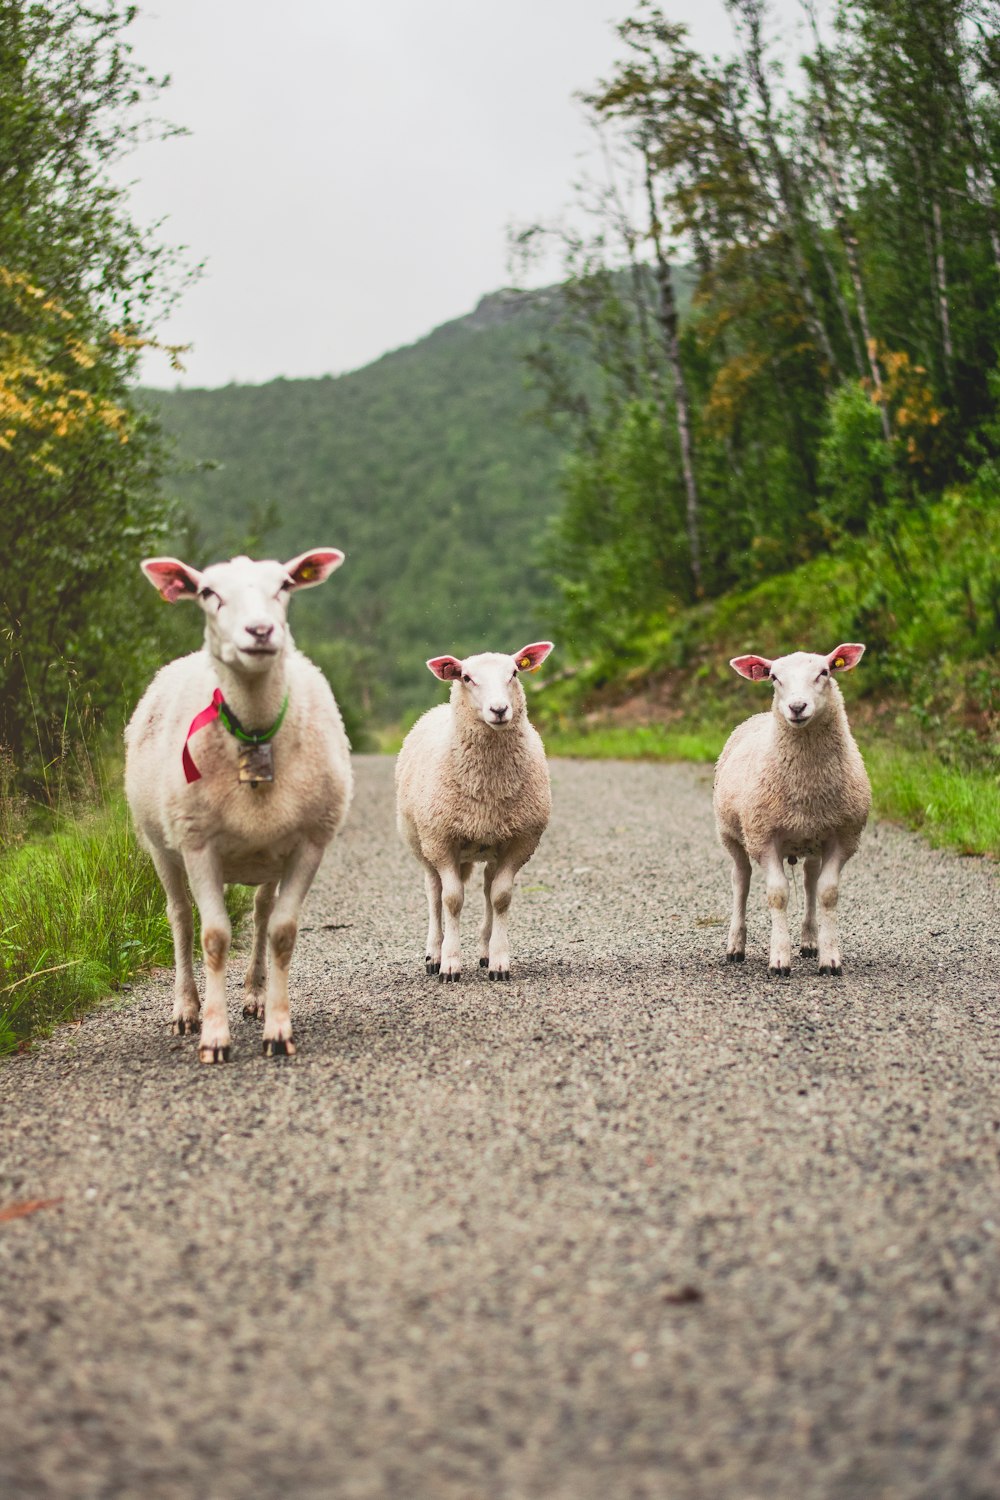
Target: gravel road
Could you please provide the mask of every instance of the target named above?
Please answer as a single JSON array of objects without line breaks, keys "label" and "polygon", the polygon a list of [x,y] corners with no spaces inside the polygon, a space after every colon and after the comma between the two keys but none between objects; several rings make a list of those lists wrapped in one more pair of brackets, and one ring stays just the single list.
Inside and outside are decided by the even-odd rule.
[{"label": "gravel road", "polygon": [[476,967],[447,987],[423,975],[423,880],[393,830],[390,760],[361,757],[355,811],[316,882],[292,974],[298,1057],[263,1060],[257,1024],[236,1020],[231,1066],[199,1067],[193,1040],[170,1038],[168,973],[0,1068],[0,1207],[40,1198],[62,1202],[0,1225],[0,1492],[6,1497],[196,1497],[200,1500],[590,1500],[967,1499],[1000,1495],[1000,1117],[996,869],[943,854],[888,826],[873,827],[842,882],[843,979],[822,979],[801,959],[786,982],[768,979],[762,884],[754,877],[747,964],[723,963],[729,861],[713,842],[709,773],[694,767],[555,762],[553,824],[514,894],[514,983],[493,986]]}]

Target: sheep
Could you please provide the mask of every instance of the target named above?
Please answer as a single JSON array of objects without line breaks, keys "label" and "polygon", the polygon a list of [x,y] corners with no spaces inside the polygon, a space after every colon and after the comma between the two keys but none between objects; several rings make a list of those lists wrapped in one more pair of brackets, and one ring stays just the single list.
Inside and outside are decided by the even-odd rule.
[{"label": "sheep", "polygon": [[510,981],[508,917],[515,875],[536,850],[551,813],[551,791],[543,743],[527,716],[525,695],[517,673],[537,670],[553,648],[551,641],[530,644],[514,654],[483,653],[461,660],[449,655],[429,659],[427,666],[441,681],[452,682],[450,700],[426,712],[405,737],[396,766],[397,824],[401,837],[424,867],[429,919],[424,966],[442,982],[457,982],[461,977],[460,921],[465,885],[474,863],[483,862],[485,910],[480,932],[480,966],[488,968],[490,980]]},{"label": "sheep", "polygon": [[871,806],[871,790],[864,763],[850,730],[842,696],[832,674],[854,669],[865,651],[864,644],[844,644],[825,656],[798,651],[773,661],[753,654],[731,660],[735,672],[752,681],[769,680],[775,689],[771,711],[751,717],[735,729],[719,757],[715,773],[714,806],[718,835],[732,858],[733,909],[727,944],[727,960],[741,963],[745,957],[747,899],[753,859],[764,871],[771,918],[769,972],[773,977],[790,975],[790,940],[787,913],[789,887],[783,864],[804,859],[806,907],[801,936],[801,956],[818,958],[819,974],[841,975],[842,969],[836,918],[840,870],[857,849]]},{"label": "sheep", "polygon": [[166,894],[176,960],[172,1034],[189,1036],[199,1029],[199,1001],[192,963],[193,920],[186,880],[200,913],[206,989],[198,1053],[203,1064],[229,1061],[231,1042],[226,1003],[226,969],[232,930],[224,902],[224,882],[255,885],[253,949],[245,977],[244,1015],[263,1020],[263,1053],[268,1056],[295,1054],[287,982],[301,907],[329,842],[342,826],[353,793],[350,749],[337,704],[321,672],[295,648],[285,618],[291,593],[323,582],[344,560],[340,550],[313,549],[285,564],[240,556],[200,571],[171,557],[148,558],[140,564],[144,574],[166,600],[195,599],[206,617],[204,647],[161,668],[136,708],[126,731],[126,794],[140,839],[149,851]]}]

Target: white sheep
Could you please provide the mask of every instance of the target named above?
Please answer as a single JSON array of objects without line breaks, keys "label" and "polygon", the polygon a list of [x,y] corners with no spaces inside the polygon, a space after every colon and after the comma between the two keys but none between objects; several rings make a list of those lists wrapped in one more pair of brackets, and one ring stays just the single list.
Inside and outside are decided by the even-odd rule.
[{"label": "white sheep", "polygon": [[405,737],[396,766],[397,818],[400,835],[424,867],[429,915],[425,970],[443,981],[459,981],[461,970],[459,919],[464,900],[464,886],[475,862],[483,862],[485,910],[480,933],[480,966],[488,967],[490,980],[510,980],[508,917],[515,875],[535,851],[552,812],[549,776],[542,740],[529,721],[519,671],[536,671],[552,649],[552,642],[538,642],[513,654],[483,653],[461,660],[449,655],[427,661],[427,666],[440,680],[452,682],[450,702],[427,711]]},{"label": "white sheep", "polygon": [[718,835],[732,857],[733,910],[726,954],[731,963],[745,958],[746,908],[753,859],[763,869],[771,918],[769,973],[781,976],[790,974],[790,940],[787,912],[789,888],[783,862],[804,859],[806,907],[801,936],[801,955],[818,958],[819,973],[839,975],[842,971],[836,916],[840,870],[856,850],[871,807],[871,788],[861,755],[850,731],[842,696],[832,674],[854,668],[865,651],[864,644],[843,644],[827,656],[798,652],[772,661],[756,655],[740,656],[729,663],[739,674],[753,681],[770,680],[774,693],[771,711],[749,718],[732,733],[716,764],[714,803]]},{"label": "white sheep", "polygon": [[199,1001],[192,963],[193,914],[184,875],[200,912],[206,986],[198,1057],[207,1064],[228,1061],[231,1042],[226,1003],[226,968],[232,930],[224,902],[224,883],[255,885],[253,947],[245,978],[244,1015],[262,1018],[264,1055],[294,1054],[287,982],[301,908],[327,846],[343,823],[353,791],[350,749],[336,702],[322,673],[295,648],[285,618],[291,592],[321,583],[343,560],[342,552],[329,548],[310,551],[285,564],[239,557],[200,571],[170,557],[143,560],[143,572],[166,600],[195,599],[205,615],[204,648],[160,669],[135,711],[126,732],[126,793],[140,839],[150,852],[166,894],[176,959],[172,1032],[183,1036],[199,1030]]}]

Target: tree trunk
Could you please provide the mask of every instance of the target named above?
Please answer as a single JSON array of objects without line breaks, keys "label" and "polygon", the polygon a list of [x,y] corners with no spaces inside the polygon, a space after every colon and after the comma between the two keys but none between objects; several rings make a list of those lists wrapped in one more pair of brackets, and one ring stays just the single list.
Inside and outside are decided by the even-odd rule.
[{"label": "tree trunk", "polygon": [[[745,59],[747,70],[761,105],[761,125],[777,187],[800,294],[805,305],[807,326],[826,362],[828,371],[836,380],[840,379],[841,371],[818,306],[804,255],[798,237],[798,228],[800,196],[790,167],[779,145],[774,125],[771,95],[762,60],[760,0],[727,0],[727,4],[742,18],[747,32]],[[829,395],[829,374],[823,374],[823,385]]]},{"label": "tree trunk", "polygon": [[828,200],[831,214],[845,254],[870,375],[878,404],[884,440],[891,442],[891,430],[888,410],[884,399],[882,374],[876,352],[877,346],[871,332],[864,281],[861,270],[858,240],[848,220],[842,176],[836,152],[830,140],[830,121],[836,114],[836,91],[821,38],[815,0],[802,0],[813,32],[826,109],[821,110],[817,131],[820,153],[829,184]]},{"label": "tree trunk", "polygon": [[659,299],[658,315],[664,346],[674,383],[674,401],[686,500],[686,517],[692,577],[696,596],[700,597],[703,592],[700,534],[700,507],[693,461],[689,395],[680,356],[677,313],[669,265],[663,251],[648,144],[643,144],[645,182]]},{"label": "tree trunk", "polygon": [[935,270],[944,359],[948,383],[952,384],[954,352],[951,333],[946,261],[941,209],[939,197],[935,195],[932,204],[932,214],[934,230],[935,258]]}]

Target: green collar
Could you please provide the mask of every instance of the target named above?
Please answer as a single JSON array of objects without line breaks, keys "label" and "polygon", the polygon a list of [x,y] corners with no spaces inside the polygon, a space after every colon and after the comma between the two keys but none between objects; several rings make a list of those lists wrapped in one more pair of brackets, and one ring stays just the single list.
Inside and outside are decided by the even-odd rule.
[{"label": "green collar", "polygon": [[282,724],[289,704],[289,694],[286,692],[278,717],[268,729],[254,732],[246,730],[231,708],[222,700],[218,706],[218,716],[229,733],[242,742],[253,745],[260,745],[268,742],[276,735]]}]

